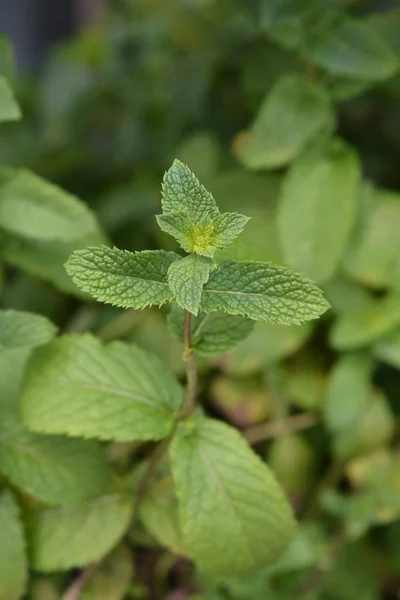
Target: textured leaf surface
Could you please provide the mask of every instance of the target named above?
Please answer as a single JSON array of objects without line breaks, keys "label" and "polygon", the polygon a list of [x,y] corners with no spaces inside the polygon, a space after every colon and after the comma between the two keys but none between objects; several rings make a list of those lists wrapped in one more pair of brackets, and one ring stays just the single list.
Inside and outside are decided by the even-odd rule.
[{"label": "textured leaf surface", "polygon": [[13,121],[17,120],[21,118],[21,112],[19,107],[16,101],[13,93],[5,77],[0,74],[0,122],[9,121]]},{"label": "textured leaf surface", "polygon": [[47,436],[34,434],[24,428],[20,423],[18,401],[21,382],[28,356],[25,350],[14,350],[0,355],[0,472],[27,493],[47,503],[61,505],[83,502],[114,489],[113,477],[107,462],[104,450],[95,442],[83,440],[75,440],[62,436]]},{"label": "textured leaf surface", "polygon": [[121,495],[114,494],[109,496],[100,497],[88,504],[75,507],[55,508],[46,508],[34,510],[28,516],[28,537],[33,568],[39,571],[49,572],[79,567],[101,559],[108,553],[124,534],[130,522],[132,511],[132,503],[131,499]]},{"label": "textured leaf surface", "polygon": [[19,600],[23,594],[25,590],[27,575],[27,568],[25,552],[25,544],[23,526],[20,517],[19,508],[14,498],[11,493],[7,491],[3,491],[0,495],[0,600]]},{"label": "textured leaf surface", "polygon": [[285,259],[288,265],[318,282],[326,281],[333,275],[349,240],[356,215],[356,206],[360,175],[360,167],[356,154],[342,142],[337,141],[332,144],[327,152],[319,157],[309,154],[301,158],[294,164],[284,183],[278,217],[278,227]]},{"label": "textured leaf surface", "polygon": [[367,345],[394,329],[400,324],[400,299],[398,295],[389,295],[380,299],[372,299],[361,309],[355,312],[346,313],[340,316],[335,322],[330,332],[330,341],[332,346],[336,349],[342,351],[356,349]]},{"label": "textured leaf surface", "polygon": [[180,425],[175,435],[171,448],[172,468],[177,490],[183,534],[189,553],[204,571],[212,575],[219,575],[243,572],[276,560],[290,542],[294,528],[294,519],[283,494],[269,469],[250,449],[237,431],[218,421],[199,418]]},{"label": "textured leaf surface", "polygon": [[161,305],[168,301],[172,301],[173,296],[168,286],[167,273],[170,266],[173,262],[179,259],[179,255],[161,250],[134,253],[104,246],[91,247],[76,251],[71,255],[66,264],[67,271],[77,286],[98,300],[106,303],[125,308],[143,308],[154,304]]},{"label": "textured leaf surface", "polygon": [[[209,356],[222,354],[228,351],[250,334],[254,326],[254,322],[248,319],[238,316],[215,312],[210,314],[201,313],[194,319],[192,319],[192,345],[196,353],[205,356]],[[184,324],[184,313],[179,307],[173,306],[171,311],[168,316],[168,322],[171,330],[175,338],[179,341],[183,342],[184,338],[183,328]]]},{"label": "textured leaf surface", "polygon": [[67,242],[98,231],[98,224],[93,214],[85,204],[63,190],[28,171],[11,169],[6,172],[5,180],[0,187],[0,226],[9,232],[20,236],[43,240],[57,240]]},{"label": "textured leaf surface", "polygon": [[48,342],[57,333],[57,328],[47,319],[43,316],[25,312],[10,310],[0,310],[0,349],[12,349],[22,347],[34,347]]},{"label": "textured leaf surface", "polygon": [[133,345],[117,342],[104,346],[95,338],[88,334],[83,336],[75,335],[65,336],[35,351],[29,366],[22,393],[21,406],[23,420],[32,430],[44,433],[66,433],[72,435],[122,441],[137,439],[161,439],[170,433],[175,417],[182,403],[182,390],[176,379],[156,356]]},{"label": "textured leaf surface", "polygon": [[168,283],[174,298],[178,305],[197,316],[199,309],[203,286],[208,281],[210,272],[213,266],[211,259],[194,254],[192,254],[184,258],[171,264],[168,273]]},{"label": "textured leaf surface", "polygon": [[165,173],[162,186],[163,190],[162,199],[162,206],[164,213],[180,213],[186,215],[194,222],[199,222],[208,217],[212,218],[218,216],[219,212],[212,194],[201,185],[196,177],[187,166],[178,160],[175,160],[171,168]]},{"label": "textured leaf surface", "polygon": [[239,153],[239,158],[247,168],[253,169],[282,167],[292,161],[300,152],[308,141],[333,120],[332,108],[329,95],[325,89],[317,84],[311,84],[307,77],[300,75],[288,75],[280,78],[262,104],[242,149]]},{"label": "textured leaf surface", "polygon": [[332,73],[365,80],[377,80],[384,79],[393,75],[399,66],[397,58],[383,38],[364,22],[352,19],[336,19],[326,28],[317,29],[314,36],[310,36],[306,44],[305,54],[308,59]]},{"label": "textured leaf surface", "polygon": [[261,319],[271,323],[283,325],[300,324],[308,320],[316,318],[325,312],[329,306],[318,287],[297,273],[283,267],[278,267],[259,262],[238,262],[229,260],[221,263],[220,268],[211,273],[210,278],[203,291],[201,305],[203,312],[223,311],[236,315],[242,315],[254,320]]}]

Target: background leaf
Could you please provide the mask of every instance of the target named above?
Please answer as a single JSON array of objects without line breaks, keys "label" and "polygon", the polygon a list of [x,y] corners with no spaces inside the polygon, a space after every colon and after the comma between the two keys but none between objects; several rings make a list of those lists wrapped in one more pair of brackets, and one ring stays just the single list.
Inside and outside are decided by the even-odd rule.
[{"label": "background leaf", "polygon": [[57,333],[57,328],[46,318],[36,314],[19,311],[8,310],[8,311],[0,310],[0,348],[4,350],[12,349],[20,347],[32,347],[41,345],[49,341]]},{"label": "background leaf", "polygon": [[25,544],[23,526],[21,521],[19,508],[11,492],[3,490],[0,494],[0,539],[1,543],[0,560],[0,600],[19,600],[24,593],[26,588],[27,578],[27,562],[25,554]]}]

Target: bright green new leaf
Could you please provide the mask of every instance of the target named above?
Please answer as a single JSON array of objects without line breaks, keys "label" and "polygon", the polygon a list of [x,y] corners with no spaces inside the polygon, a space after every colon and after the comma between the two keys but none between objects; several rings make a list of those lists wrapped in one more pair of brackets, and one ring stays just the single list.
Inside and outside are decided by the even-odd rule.
[{"label": "bright green new leaf", "polygon": [[48,319],[42,316],[31,313],[11,310],[0,310],[0,350],[5,350],[23,347],[32,347],[41,345],[49,341],[55,336],[57,329]]},{"label": "bright green new leaf", "polygon": [[[230,350],[238,343],[250,334],[254,326],[254,322],[240,316],[231,315],[224,313],[215,312],[207,314],[200,313],[196,318],[192,319],[191,327],[192,339],[191,338],[192,346],[197,354],[205,356],[210,356],[222,354]],[[172,333],[177,340],[183,342],[184,338],[183,328],[184,324],[184,313],[179,307],[173,306],[171,311],[168,316],[168,323]]]},{"label": "bright green new leaf", "polygon": [[164,214],[172,213],[177,214],[183,214],[194,223],[199,223],[204,219],[217,217],[219,213],[216,203],[211,193],[205,189],[188,167],[178,160],[175,160],[169,170],[165,173],[162,185],[162,206]]},{"label": "bright green new leaf", "polygon": [[96,442],[83,440],[74,440],[64,436],[47,436],[35,434],[25,429],[20,423],[18,401],[22,379],[29,354],[26,350],[15,350],[0,354],[0,472],[28,494],[49,504],[66,505],[88,501],[101,494],[108,493],[114,489],[113,477],[104,450]]},{"label": "bright green new leaf", "polygon": [[248,169],[274,168],[281,167],[289,163],[299,154],[306,144],[334,119],[330,98],[326,90],[318,84],[312,82],[304,75],[287,75],[280,78],[271,91],[266,97],[260,108],[247,138],[239,152],[239,158]]},{"label": "bright green new leaf", "polygon": [[172,468],[179,502],[181,525],[184,539],[190,555],[206,573],[216,576],[245,572],[264,565],[277,559],[287,546],[292,536],[295,524],[292,513],[282,492],[269,469],[252,451],[237,431],[222,422],[201,418],[193,418],[179,426],[172,443],[171,452]]},{"label": "bright green new leaf", "polygon": [[140,507],[139,515],[146,529],[164,546],[168,548],[174,553],[179,555],[186,556],[187,554],[183,540],[178,517],[178,505],[175,490],[174,482],[170,474],[164,476],[153,484],[143,498]]},{"label": "bright green new leaf", "polygon": [[16,235],[46,241],[61,241],[68,242],[78,238],[98,232],[99,228],[94,215],[85,204],[63,190],[28,171],[8,169],[2,172],[2,178],[0,188],[0,227],[9,232]]},{"label": "bright green new leaf", "polygon": [[21,118],[21,112],[19,107],[16,101],[13,93],[5,77],[0,74],[0,122],[7,121],[13,121],[17,120]]},{"label": "bright green new leaf", "polygon": [[88,580],[83,589],[80,600],[122,600],[125,598],[132,581],[133,575],[133,562],[130,549],[121,546],[111,553],[94,572]]},{"label": "bright green new leaf", "polygon": [[210,273],[213,267],[212,259],[195,254],[192,254],[180,260],[173,262],[169,268],[168,273],[168,284],[174,299],[182,308],[197,316],[199,310],[201,297],[204,284],[208,281]]},{"label": "bright green new leaf", "polygon": [[96,498],[93,502],[75,507],[55,508],[39,508],[27,514],[28,538],[33,568],[39,571],[48,572],[70,569],[76,567],[80,567],[103,558],[116,544],[121,538],[129,526],[132,514],[132,498],[117,494]]},{"label": "bright green new leaf", "polygon": [[184,250],[189,253],[195,253],[212,258],[216,250],[223,249],[228,245],[240,234],[249,218],[237,213],[220,213],[213,197],[198,181],[194,174],[184,165],[179,161],[175,160],[172,166],[165,175],[163,183],[163,198],[162,205],[164,213],[156,217],[159,225],[162,230],[174,236]]},{"label": "bright green new leaf", "polygon": [[93,336],[86,334],[64,336],[35,351],[29,365],[22,392],[21,407],[23,421],[31,430],[43,433],[65,433],[70,435],[127,441],[135,439],[161,439],[170,433],[182,403],[182,390],[177,380],[167,369],[158,357],[133,345],[117,342],[104,346]]},{"label": "bright green new leaf", "polygon": [[25,553],[25,544],[23,526],[18,505],[11,493],[7,491],[3,491],[0,495],[0,600],[19,600],[25,591],[27,576],[27,563]]},{"label": "bright green new leaf", "polygon": [[260,262],[237,262],[232,259],[221,263],[219,269],[212,272],[208,282],[204,287],[201,302],[201,307],[204,312],[223,311],[235,315],[242,315],[254,320],[261,319],[271,323],[285,325],[300,324],[308,320],[316,318],[325,312],[329,307],[320,290],[309,280],[286,268],[274,266]]},{"label": "bright green new leaf", "polygon": [[285,259],[289,266],[303,273],[317,282],[324,282],[334,274],[348,242],[355,220],[360,178],[360,166],[356,153],[340,140],[335,140],[327,151],[321,155],[310,153],[300,158],[292,167],[284,183],[278,217],[278,227]]},{"label": "bright green new leaf", "polygon": [[168,270],[172,263],[180,258],[176,253],[159,250],[138,252],[134,253],[104,246],[91,247],[75,251],[70,257],[65,265],[67,272],[78,287],[100,301],[124,308],[142,308],[156,304],[161,305],[173,299],[173,295],[168,285],[167,276]]},{"label": "bright green new leaf", "polygon": [[352,350],[366,346],[397,327],[400,323],[400,298],[398,294],[376,299],[372,299],[361,309],[357,311],[343,314],[335,321],[330,332],[330,342],[333,348],[340,351]]},{"label": "bright green new leaf", "polygon": [[328,22],[326,27],[315,28],[314,33],[307,37],[303,53],[308,60],[334,74],[365,80],[380,80],[385,79],[393,75],[399,67],[398,59],[386,42],[375,30],[364,21],[339,17]]}]

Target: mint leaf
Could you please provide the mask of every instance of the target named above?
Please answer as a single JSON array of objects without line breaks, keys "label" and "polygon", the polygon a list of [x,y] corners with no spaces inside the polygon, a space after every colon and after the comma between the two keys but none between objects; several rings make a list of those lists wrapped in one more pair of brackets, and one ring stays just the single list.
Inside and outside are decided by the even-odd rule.
[{"label": "mint leaf", "polygon": [[134,565],[133,563],[131,549],[124,546],[120,546],[102,561],[102,564],[97,567],[83,588],[80,600],[122,600],[127,597],[128,592],[132,585],[132,580],[134,576]]},{"label": "mint leaf", "polygon": [[189,553],[205,572],[215,576],[240,573],[260,567],[277,559],[287,546],[293,534],[294,522],[291,510],[271,471],[252,451],[237,431],[222,422],[201,418],[192,418],[178,427],[170,449],[172,465],[179,503],[182,531]]},{"label": "mint leaf", "polygon": [[75,440],[62,436],[48,436],[33,434],[20,424],[18,403],[22,379],[29,354],[25,351],[16,350],[1,354],[0,359],[0,472],[28,494],[47,503],[57,505],[72,504],[87,501],[103,493],[108,493],[114,489],[113,477],[107,461],[104,449],[94,442],[83,440]]},{"label": "mint leaf", "polygon": [[201,185],[196,177],[187,166],[178,160],[175,160],[169,170],[165,173],[162,185],[162,207],[165,214],[172,213],[185,215],[193,222],[200,222],[204,219],[218,217],[219,211],[212,194]]},{"label": "mint leaf", "polygon": [[75,507],[57,508],[38,508],[27,513],[28,538],[33,568],[39,571],[49,572],[68,569],[83,566],[91,562],[100,560],[111,550],[124,534],[130,523],[132,512],[132,500],[128,497],[118,494],[114,494],[96,498],[93,502]]},{"label": "mint leaf", "polygon": [[203,187],[188,167],[176,160],[165,175],[163,183],[163,198],[162,205],[164,214],[156,216],[159,225],[162,230],[174,236],[184,250],[189,253],[195,253],[212,258],[216,250],[223,249],[235,239],[243,229],[248,220],[245,216],[238,213],[228,213],[220,214],[212,194]]},{"label": "mint leaf", "polygon": [[195,254],[192,254],[184,258],[171,264],[168,271],[168,283],[174,298],[178,305],[195,315],[198,314],[203,286],[208,281],[210,272],[213,266],[212,260]]},{"label": "mint leaf", "polygon": [[371,27],[366,23],[359,20],[339,17],[328,22],[326,27],[316,28],[306,39],[306,43],[303,49],[304,56],[319,66],[334,74],[364,80],[380,80],[385,79],[393,75],[399,67],[399,63],[397,57],[381,36]]},{"label": "mint leaf", "polygon": [[134,253],[104,246],[91,247],[75,251],[70,257],[65,265],[67,272],[78,287],[98,300],[124,308],[142,308],[156,304],[161,305],[173,299],[173,295],[168,285],[167,272],[172,263],[180,258],[176,253],[159,250],[138,252]]},{"label": "mint leaf", "polygon": [[343,142],[336,140],[329,147],[326,152],[318,156],[310,153],[300,158],[293,166],[285,179],[278,214],[278,227],[285,260],[290,267],[303,273],[317,282],[327,281],[335,272],[348,243],[355,222],[360,180],[360,164],[356,153]]},{"label": "mint leaf", "polygon": [[204,288],[201,301],[201,307],[204,312],[224,311],[234,315],[242,315],[254,320],[262,319],[268,322],[282,325],[299,324],[319,316],[325,312],[329,307],[320,290],[309,280],[287,268],[274,266],[261,262],[237,262],[232,259],[221,263],[219,269],[212,272],[208,281]]},{"label": "mint leaf", "polygon": [[10,310],[0,310],[0,349],[12,349],[22,347],[34,347],[45,343],[55,336],[57,329],[48,319],[40,315],[26,312]]},{"label": "mint leaf", "polygon": [[[196,317],[192,319],[191,327],[192,331],[192,346],[196,353],[203,356],[210,356],[222,354],[230,350],[249,335],[253,329],[254,325],[254,321],[238,316],[217,312],[207,314],[201,313]],[[184,324],[184,311],[177,306],[173,306],[168,316],[168,323],[172,333],[177,340],[183,342],[184,338],[183,328]]]},{"label": "mint leaf", "polygon": [[5,77],[0,74],[0,122],[9,121],[13,121],[21,119],[21,112],[19,107],[16,101],[13,93]]},{"label": "mint leaf", "polygon": [[9,491],[3,491],[0,495],[0,600],[19,600],[25,591],[27,579],[27,562],[25,554],[25,546],[24,533],[18,505],[13,496]]},{"label": "mint leaf", "polygon": [[94,215],[86,205],[70,194],[30,172],[25,170],[6,169],[2,171],[2,182],[0,186],[0,227],[16,235],[41,240],[52,241],[56,240],[66,242],[100,231]]},{"label": "mint leaf", "polygon": [[21,396],[21,408],[23,421],[31,430],[43,433],[65,433],[71,435],[125,441],[136,439],[160,439],[169,435],[182,403],[182,390],[176,379],[156,356],[133,345],[117,342],[104,346],[93,336],[86,334],[64,336],[35,351],[29,364]]},{"label": "mint leaf", "polygon": [[291,162],[301,151],[309,140],[316,136],[321,130],[333,122],[334,116],[328,91],[316,83],[310,83],[309,78],[304,75],[286,75],[279,79],[263,102],[248,135],[239,151],[239,158],[246,167],[250,169],[274,168],[281,167]]}]

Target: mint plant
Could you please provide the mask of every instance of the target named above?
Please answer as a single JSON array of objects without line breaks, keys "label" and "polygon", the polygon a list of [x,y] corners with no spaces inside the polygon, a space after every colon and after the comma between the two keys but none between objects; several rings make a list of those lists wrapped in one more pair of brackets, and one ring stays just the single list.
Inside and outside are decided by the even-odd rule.
[{"label": "mint plant", "polygon": [[183,341],[187,380],[185,394],[176,379],[155,356],[135,346],[116,341],[106,346],[91,335],[65,335],[37,351],[30,362],[22,394],[21,410],[24,422],[32,431],[117,441],[146,440],[160,441],[137,483],[135,511],[139,510],[150,481],[165,457],[167,446],[178,507],[182,543],[187,553],[206,573],[217,576],[250,570],[275,560],[288,545],[294,530],[294,517],[285,496],[269,469],[231,426],[207,417],[198,400],[196,354],[212,355],[227,351],[249,334],[256,319],[282,325],[297,325],[320,316],[329,306],[318,287],[309,280],[286,268],[255,261],[218,260],[218,252],[226,248],[243,230],[249,218],[239,213],[221,213],[211,193],[204,188],[186,165],[176,159],[165,175],[162,188],[162,214],[157,216],[158,225],[177,240],[186,255],[160,250],[150,250],[134,253],[105,246],[90,247],[73,252],[66,264],[67,272],[80,289],[100,301],[124,308],[142,309],[154,305],[173,304],[168,320],[173,335]]}]

